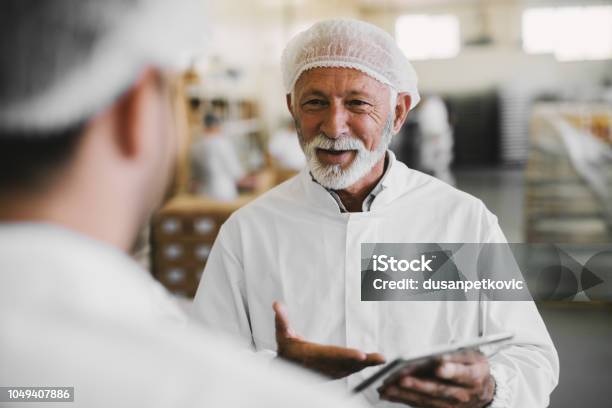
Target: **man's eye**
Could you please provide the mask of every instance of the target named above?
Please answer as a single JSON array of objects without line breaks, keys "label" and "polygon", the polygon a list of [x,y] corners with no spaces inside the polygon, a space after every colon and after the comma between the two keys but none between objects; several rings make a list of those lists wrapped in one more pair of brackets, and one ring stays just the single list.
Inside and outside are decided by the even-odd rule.
[{"label": "man's eye", "polygon": [[321,106],[325,105],[325,101],[318,99],[310,99],[312,100],[308,100],[302,105],[315,106]]},{"label": "man's eye", "polygon": [[361,100],[351,100],[347,103],[352,106],[363,107],[371,105],[365,101]]}]

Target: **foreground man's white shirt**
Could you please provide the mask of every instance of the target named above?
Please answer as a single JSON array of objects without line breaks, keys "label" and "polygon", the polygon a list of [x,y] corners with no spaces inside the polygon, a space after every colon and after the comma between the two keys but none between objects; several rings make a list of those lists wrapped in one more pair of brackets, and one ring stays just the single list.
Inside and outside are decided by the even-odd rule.
[{"label": "foreground man's white shirt", "polygon": [[[274,317],[271,306],[274,299],[286,303],[294,330],[309,341],[357,348],[363,351],[383,353],[388,359],[425,350],[434,345],[476,337],[481,329],[485,335],[509,330],[515,333],[514,345],[498,353],[490,360],[492,373],[498,384],[492,407],[546,407],[551,392],[557,384],[559,367],[556,351],[534,304],[530,302],[372,302],[360,302],[360,243],[365,242],[451,242],[506,242],[495,218],[479,200],[455,189],[438,180],[407,168],[389,153],[390,170],[383,182],[383,189],[373,201],[370,212],[340,213],[338,205],[329,193],[313,180],[306,170],[236,212],[222,227],[207,263],[194,305],[194,316],[206,325],[220,329],[241,339],[244,345],[259,350],[276,350]],[[369,368],[344,380],[350,389],[377,368]],[[371,387],[364,395],[375,406],[396,405],[379,400],[376,390]]]},{"label": "foreground man's white shirt", "polygon": [[[312,379],[285,367],[262,366],[251,356],[227,345],[197,329],[179,324],[185,317],[162,287],[125,255],[114,248],[62,228],[41,224],[0,224],[0,386],[75,386],[74,403],[52,403],[52,407],[224,407],[347,406],[348,402],[320,392],[311,383]],[[16,406],[12,403],[0,402],[0,406]]]}]

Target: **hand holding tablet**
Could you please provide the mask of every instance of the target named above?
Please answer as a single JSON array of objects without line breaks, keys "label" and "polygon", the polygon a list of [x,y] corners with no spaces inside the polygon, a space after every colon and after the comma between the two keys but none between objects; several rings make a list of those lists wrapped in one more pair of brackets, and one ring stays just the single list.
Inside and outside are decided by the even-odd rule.
[{"label": "hand holding tablet", "polygon": [[493,399],[495,384],[489,372],[488,358],[479,351],[480,347],[499,343],[511,339],[513,334],[503,333],[454,344],[437,347],[430,352],[412,357],[395,359],[358,385],[352,392],[360,392],[373,385],[382,381],[382,385],[378,389],[381,399],[424,407],[483,407]]}]

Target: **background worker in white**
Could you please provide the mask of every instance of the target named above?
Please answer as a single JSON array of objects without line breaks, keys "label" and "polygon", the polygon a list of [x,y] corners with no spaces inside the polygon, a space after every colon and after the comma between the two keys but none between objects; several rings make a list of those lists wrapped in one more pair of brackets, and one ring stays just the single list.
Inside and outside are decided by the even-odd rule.
[{"label": "background worker in white", "polygon": [[197,193],[219,201],[231,201],[238,197],[238,187],[253,186],[253,177],[248,175],[242,165],[229,135],[223,132],[220,121],[213,113],[207,113],[204,118],[204,132],[191,144],[191,161],[192,175]]},{"label": "background worker in white", "polygon": [[[0,265],[0,387],[74,386],[74,402],[52,402],[53,407],[225,407],[346,406],[345,402],[315,391],[295,372],[258,364],[225,342],[182,324],[187,320],[160,284],[126,255],[140,228],[160,202],[170,180],[180,140],[172,125],[170,67],[174,54],[200,33],[199,2],[131,0],[14,0],[0,4]],[[18,403],[4,400],[0,406],[15,407]],[[29,406],[50,406],[30,402]]]},{"label": "background worker in white", "polygon": [[451,185],[455,186],[455,181],[450,168],[453,158],[453,131],[449,121],[448,111],[444,102],[438,95],[428,95],[422,100],[417,112],[419,128],[421,137],[420,156],[421,165],[423,169],[431,174],[435,177]]},{"label": "background worker in white", "polygon": [[[544,407],[558,379],[558,360],[554,346],[534,305],[529,302],[360,302],[360,243],[365,242],[506,242],[495,218],[480,201],[436,179],[407,168],[386,149],[392,134],[399,130],[410,108],[418,102],[415,73],[388,34],[369,24],[352,20],[321,21],[293,39],[286,48],[282,60],[288,107],[294,117],[309,168],[236,212],[222,227],[206,265],[194,305],[195,319],[238,337],[245,346],[260,351],[277,351],[279,356],[336,378],[346,374],[345,385],[351,388],[377,368],[365,366],[381,363],[380,352],[388,359],[425,350],[434,345],[505,331],[516,332],[515,343],[490,359],[476,353],[442,364],[436,372],[437,377],[426,380],[405,375],[379,390],[370,389],[364,394],[372,405],[385,406],[388,400],[421,407],[483,407]],[[276,299],[286,305],[286,310],[275,303],[276,317],[270,306]]]}]

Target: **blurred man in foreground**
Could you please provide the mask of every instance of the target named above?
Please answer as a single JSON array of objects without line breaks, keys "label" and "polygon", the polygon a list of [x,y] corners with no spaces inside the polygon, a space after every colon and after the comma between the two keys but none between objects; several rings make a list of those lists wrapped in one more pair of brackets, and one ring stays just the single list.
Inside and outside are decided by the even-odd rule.
[{"label": "blurred man in foreground", "polygon": [[[222,227],[210,255],[195,299],[194,314],[204,324],[230,333],[258,351],[276,352],[283,358],[335,378],[342,378],[349,389],[360,383],[383,359],[418,354],[433,346],[508,331],[515,333],[515,343],[490,358],[478,353],[455,355],[439,364],[431,375],[424,377],[407,372],[384,384],[379,390],[367,389],[364,395],[372,405],[385,406],[391,401],[417,407],[538,407],[546,405],[558,378],[558,357],[546,329],[533,302],[361,301],[361,243],[505,243],[505,239],[496,219],[479,200],[425,174],[406,168],[387,148],[393,135],[399,131],[410,109],[419,102],[416,74],[389,34],[370,24],[353,20],[330,20],[317,23],[291,40],[283,53],[282,67],[288,107],[294,119],[309,168],[234,213]],[[277,299],[287,304],[288,312],[275,302],[275,316],[269,306]]]},{"label": "blurred man in foreground", "polygon": [[[126,255],[141,227],[161,201],[168,186],[180,141],[173,129],[171,98],[173,80],[169,71],[176,49],[183,49],[198,33],[202,24],[196,2],[174,2],[139,0],[61,0],[51,1],[18,0],[2,2],[0,13],[1,46],[0,83],[0,363],[0,405],[14,406],[21,390],[30,402],[54,395],[54,406],[103,407],[240,407],[321,406],[344,405],[335,399],[308,390],[308,379],[290,380],[291,375],[252,363],[248,357],[198,330],[183,326],[185,318],[164,289]],[[61,394],[38,393],[33,387],[75,387]]]}]

